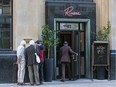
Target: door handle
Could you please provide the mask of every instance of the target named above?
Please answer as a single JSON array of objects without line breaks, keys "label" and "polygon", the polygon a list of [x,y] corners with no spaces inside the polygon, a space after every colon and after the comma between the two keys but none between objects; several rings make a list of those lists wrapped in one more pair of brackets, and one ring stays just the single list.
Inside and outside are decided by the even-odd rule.
[{"label": "door handle", "polygon": [[73,60],[76,61],[77,61],[77,55],[73,55]]}]

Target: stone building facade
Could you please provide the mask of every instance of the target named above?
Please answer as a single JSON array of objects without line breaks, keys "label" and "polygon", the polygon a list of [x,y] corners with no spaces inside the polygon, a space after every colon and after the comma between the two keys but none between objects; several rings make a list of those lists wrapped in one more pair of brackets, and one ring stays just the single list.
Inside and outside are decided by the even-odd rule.
[{"label": "stone building facade", "polygon": [[[1,0],[0,3],[0,41],[1,39],[0,46],[0,65],[1,63],[0,72],[0,82],[13,82],[10,80],[6,78],[10,78],[7,75],[7,73],[11,73],[11,77],[14,81],[15,75],[13,79],[13,74],[12,76],[13,68],[13,64],[16,60],[16,49],[22,39],[26,39],[27,40],[31,39],[38,40],[36,39],[41,39],[42,27],[43,25],[51,23],[53,27],[54,28],[58,28],[53,26],[53,25],[58,24],[60,29],[60,25],[63,25],[62,22],[66,24],[72,26],[76,24],[70,24],[73,23],[78,22],[80,27],[78,28],[81,28],[81,25],[84,25],[85,29],[88,29],[92,27],[94,29],[89,29],[95,32],[97,32],[103,28],[103,26],[107,26],[106,25],[109,20],[111,24],[110,43],[110,51],[111,71],[111,79],[116,79],[116,74],[115,76],[116,70],[116,45],[115,47],[116,41],[116,29],[115,18],[116,20],[115,13],[116,13],[115,6],[116,0],[30,0]],[[53,15],[52,10],[50,14],[49,11],[52,9],[49,9],[49,6],[55,5],[55,2],[61,3],[65,3],[61,5],[65,6],[63,8],[57,7],[59,6],[57,3],[55,9],[64,12],[60,9],[64,9],[67,5],[68,6],[72,5],[74,7],[73,11],[75,12],[80,11],[82,15],[78,16],[70,17],[66,17],[63,15],[53,10],[54,14]],[[89,52],[89,54],[89,55],[82,58],[82,64],[83,62],[86,64],[81,66],[81,71],[82,77],[84,74],[84,78],[90,78],[90,63],[91,61],[86,62],[87,60],[86,58],[91,57],[91,50],[90,52],[91,46],[91,41],[95,41],[95,37],[91,37],[93,38],[86,44],[86,42],[83,43],[89,47],[89,51],[87,49],[88,49],[85,45],[85,48],[82,47],[82,49],[86,49],[84,50],[85,53]],[[84,8],[79,10],[78,6],[84,6],[89,8],[90,5],[94,7],[91,11],[90,14],[86,12],[82,12],[84,11]],[[84,36],[89,35],[87,36],[90,40],[90,32],[85,30]],[[68,32],[68,34],[65,33],[67,32],[62,32],[61,36],[62,35],[75,35],[75,34]],[[55,70],[56,74],[54,75],[57,75],[59,73],[57,68],[57,70]],[[82,36],[79,37],[82,37],[85,41],[88,39],[83,37],[83,33]],[[11,67],[9,67],[5,62],[6,60]],[[56,69],[57,67],[57,58],[55,59],[56,61]],[[74,40],[69,44],[71,44],[75,43]],[[89,24],[86,26],[86,23],[88,23],[90,22],[90,26]],[[54,19],[55,21],[54,23],[51,19]],[[7,69],[9,70],[9,68],[12,68],[8,72]],[[69,19],[73,20],[72,21],[67,20]],[[92,20],[94,21],[91,23],[90,21]],[[93,22],[95,25],[91,25]],[[75,19],[80,19],[78,20],[74,20]],[[78,5],[76,8],[76,4]],[[74,44],[73,49],[75,46]],[[88,67],[89,69],[87,72]],[[87,17],[84,16],[87,15]],[[54,55],[57,56],[57,55],[58,54]],[[82,4],[85,3],[87,4]],[[94,18],[96,19],[91,19]],[[87,19],[89,20],[84,20]],[[50,22],[48,21],[51,20]],[[69,22],[68,24],[66,23]],[[88,59],[91,60],[90,58]],[[6,72],[6,73],[2,73],[5,72]],[[90,16],[90,20],[89,19]]]}]

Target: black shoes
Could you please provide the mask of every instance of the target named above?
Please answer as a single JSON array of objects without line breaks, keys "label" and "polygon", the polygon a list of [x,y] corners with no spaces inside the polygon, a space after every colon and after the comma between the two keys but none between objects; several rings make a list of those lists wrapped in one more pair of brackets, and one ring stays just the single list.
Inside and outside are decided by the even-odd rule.
[{"label": "black shoes", "polygon": [[32,86],[34,86],[34,84],[29,84]]},{"label": "black shoes", "polygon": [[42,80],[40,83],[41,84],[43,84]]},{"label": "black shoes", "polygon": [[23,83],[17,83],[17,85],[26,85]]},{"label": "black shoes", "polygon": [[[37,86],[41,85],[39,84],[34,84]],[[29,84],[32,86],[33,86],[35,85],[33,84]]]},{"label": "black shoes", "polygon": [[[59,81],[64,82],[66,81],[62,79]],[[71,78],[67,79],[71,81],[72,79]]]},{"label": "black shoes", "polygon": [[72,80],[70,77],[69,80]]},{"label": "black shoes", "polygon": [[62,82],[64,82],[64,80],[59,80]]},{"label": "black shoes", "polygon": [[41,84],[36,84],[36,86],[39,86]]}]

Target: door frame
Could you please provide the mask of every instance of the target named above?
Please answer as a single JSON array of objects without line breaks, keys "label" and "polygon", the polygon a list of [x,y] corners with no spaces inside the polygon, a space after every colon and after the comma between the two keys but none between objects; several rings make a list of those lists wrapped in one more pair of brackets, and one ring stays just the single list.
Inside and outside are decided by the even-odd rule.
[{"label": "door frame", "polygon": [[[86,36],[85,41],[86,39],[86,75],[85,73],[86,78],[90,78],[90,19],[78,19],[64,18],[54,18],[54,30],[56,30],[57,29],[56,24],[58,22],[85,22],[86,23],[86,27],[85,32]],[[57,69],[56,64],[56,46],[54,46],[54,63],[53,70],[54,68],[54,73],[53,76],[55,80],[56,78]],[[54,33],[54,38],[56,38],[56,33]],[[54,43],[55,43],[55,42],[54,41]]]}]

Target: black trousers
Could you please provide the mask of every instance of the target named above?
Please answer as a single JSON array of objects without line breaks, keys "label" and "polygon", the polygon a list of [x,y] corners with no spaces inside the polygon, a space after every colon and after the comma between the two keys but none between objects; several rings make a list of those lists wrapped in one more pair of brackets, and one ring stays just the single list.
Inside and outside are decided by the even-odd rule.
[{"label": "black trousers", "polygon": [[65,80],[65,67],[67,67],[67,69],[68,73],[67,71],[69,79],[71,79],[71,75],[70,66],[70,62],[61,62],[62,72],[62,80]]},{"label": "black trousers", "polygon": [[39,72],[40,82],[43,82],[44,80],[44,76],[43,72],[44,74],[43,69],[43,62],[40,62],[39,65]]}]

